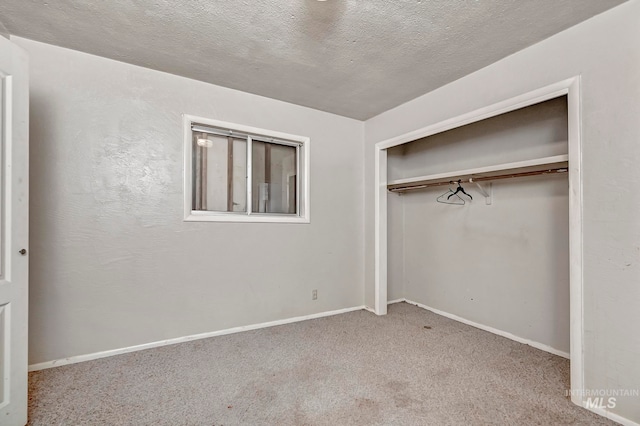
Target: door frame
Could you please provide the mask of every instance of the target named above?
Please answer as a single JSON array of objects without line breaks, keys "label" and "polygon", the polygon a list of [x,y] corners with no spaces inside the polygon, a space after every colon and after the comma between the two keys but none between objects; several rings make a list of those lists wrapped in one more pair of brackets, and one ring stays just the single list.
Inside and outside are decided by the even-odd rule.
[{"label": "door frame", "polygon": [[574,404],[583,406],[584,382],[584,351],[583,347],[584,335],[583,290],[583,194],[581,118],[581,79],[579,75],[571,78],[516,96],[381,142],[375,144],[375,221],[375,261],[375,299],[374,312],[378,315],[385,315],[387,311],[387,273],[388,263],[387,230],[388,226],[387,209],[387,149],[459,127],[562,96],[567,95],[568,113],[569,200],[570,318],[570,361],[571,399]]}]

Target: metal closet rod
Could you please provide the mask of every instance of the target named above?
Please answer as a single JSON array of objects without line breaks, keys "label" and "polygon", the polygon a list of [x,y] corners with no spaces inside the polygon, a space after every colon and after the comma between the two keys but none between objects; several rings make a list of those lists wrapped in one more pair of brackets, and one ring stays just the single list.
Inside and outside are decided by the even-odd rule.
[{"label": "metal closet rod", "polygon": [[565,167],[563,168],[559,168],[526,172],[514,173],[501,175],[473,177],[462,179],[452,179],[448,181],[430,183],[424,184],[412,185],[390,188],[389,192],[403,192],[411,190],[425,189],[426,188],[447,185],[451,183],[456,183],[459,181],[462,183],[476,183],[486,181],[532,176],[539,175],[545,175],[552,174],[565,173],[569,170]]}]

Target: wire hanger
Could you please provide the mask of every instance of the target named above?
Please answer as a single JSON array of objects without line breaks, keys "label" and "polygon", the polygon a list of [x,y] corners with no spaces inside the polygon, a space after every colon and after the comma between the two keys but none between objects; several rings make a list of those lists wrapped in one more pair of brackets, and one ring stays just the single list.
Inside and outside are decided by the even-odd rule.
[{"label": "wire hanger", "polygon": [[448,191],[438,197],[437,200],[438,203],[457,205],[464,205],[466,201],[457,194],[458,190],[454,191],[450,186],[455,182],[451,181]]}]

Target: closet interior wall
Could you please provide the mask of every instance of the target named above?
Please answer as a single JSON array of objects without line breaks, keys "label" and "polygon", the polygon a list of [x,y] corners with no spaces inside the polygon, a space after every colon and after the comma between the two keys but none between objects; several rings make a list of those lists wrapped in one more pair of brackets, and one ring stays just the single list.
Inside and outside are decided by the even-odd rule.
[{"label": "closet interior wall", "polygon": [[[388,202],[388,300],[404,298],[550,347],[560,352],[569,353],[569,224],[568,175],[561,174],[499,180],[492,182],[493,196],[491,205],[485,204],[485,199],[473,184],[462,185],[474,198],[463,206],[440,204],[435,200],[449,188],[444,186],[388,195]],[[388,150],[388,181],[565,154],[567,150],[567,106],[565,96],[405,144]]]}]

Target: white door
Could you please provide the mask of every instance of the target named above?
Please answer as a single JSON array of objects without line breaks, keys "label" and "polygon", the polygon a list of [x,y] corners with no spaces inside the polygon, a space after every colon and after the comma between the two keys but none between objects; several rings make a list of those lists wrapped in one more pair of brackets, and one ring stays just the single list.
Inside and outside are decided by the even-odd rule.
[{"label": "white door", "polygon": [[23,426],[27,421],[27,332],[28,280],[28,97],[27,54],[8,40],[0,36],[0,308],[0,424],[4,426]]}]

